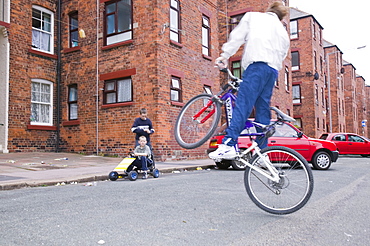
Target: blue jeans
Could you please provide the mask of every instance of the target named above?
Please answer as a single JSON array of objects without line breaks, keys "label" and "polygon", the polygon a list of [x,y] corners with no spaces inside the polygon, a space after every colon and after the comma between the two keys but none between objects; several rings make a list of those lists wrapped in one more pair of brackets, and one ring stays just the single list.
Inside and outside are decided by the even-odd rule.
[{"label": "blue jeans", "polygon": [[[243,81],[241,84],[239,89],[235,108],[234,108],[231,122],[229,126],[226,130],[226,134],[223,140],[223,143],[229,146],[233,146],[237,144],[237,140],[241,132],[244,128],[245,124],[253,109],[255,106],[256,114],[255,121],[266,125],[270,124],[271,117],[270,104],[271,99],[275,82],[277,78],[278,72],[277,70],[272,68],[263,62],[255,62],[247,67],[243,74]],[[257,138],[256,140],[261,149],[267,146],[267,139],[263,138]],[[260,132],[260,129],[256,130]]]},{"label": "blue jeans", "polygon": [[135,166],[139,169],[144,170],[142,171],[147,171],[148,169],[148,163],[150,167],[151,163],[152,165],[152,160],[151,160],[145,156],[138,156],[128,167],[126,171],[127,172],[128,172],[132,171]]}]

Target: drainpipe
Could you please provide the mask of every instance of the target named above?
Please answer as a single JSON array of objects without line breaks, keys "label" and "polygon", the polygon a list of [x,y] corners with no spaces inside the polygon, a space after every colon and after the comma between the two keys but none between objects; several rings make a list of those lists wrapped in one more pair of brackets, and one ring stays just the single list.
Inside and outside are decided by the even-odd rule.
[{"label": "drainpipe", "polygon": [[61,85],[60,86],[61,80],[61,4],[62,6],[61,1],[63,0],[58,0],[57,13],[57,68],[56,66],[57,72],[56,76],[57,86],[57,100],[56,111],[57,109],[56,124],[57,129],[56,134],[56,139],[55,152],[59,152],[60,129],[60,120],[61,114],[60,116],[60,111],[61,105],[60,107],[61,87],[60,89]]}]

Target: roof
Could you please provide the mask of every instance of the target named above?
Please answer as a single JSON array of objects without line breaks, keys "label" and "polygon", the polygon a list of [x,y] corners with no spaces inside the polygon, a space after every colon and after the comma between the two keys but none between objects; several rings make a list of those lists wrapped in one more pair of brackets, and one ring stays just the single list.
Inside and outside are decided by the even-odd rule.
[{"label": "roof", "polygon": [[330,48],[335,47],[342,55],[343,53],[339,48],[338,46],[333,44],[334,43],[331,43],[328,41],[324,39],[323,40],[323,47],[326,48]]},{"label": "roof", "polygon": [[296,8],[291,7],[290,10],[290,19],[291,21],[301,19],[310,17],[314,19],[315,22],[319,25],[321,29],[324,29],[321,25],[312,14],[307,13]]}]

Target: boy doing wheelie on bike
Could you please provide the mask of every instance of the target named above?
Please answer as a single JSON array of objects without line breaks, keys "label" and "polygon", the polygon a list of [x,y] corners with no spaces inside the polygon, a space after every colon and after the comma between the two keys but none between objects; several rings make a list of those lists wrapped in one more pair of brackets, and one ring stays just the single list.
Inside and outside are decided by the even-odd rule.
[{"label": "boy doing wheelie on bike", "polygon": [[[220,57],[216,59],[216,64],[221,68],[226,67],[229,58],[236,53],[242,44],[244,44],[244,51],[242,59],[242,65],[244,69],[243,77],[243,83],[240,84],[238,95],[230,124],[227,129],[223,142],[216,151],[210,153],[209,157],[213,159],[233,159],[236,155],[235,145],[240,134],[243,129],[248,118],[254,106],[256,111],[255,121],[265,125],[269,124],[271,119],[270,102],[272,96],[274,85],[278,75],[278,71],[282,68],[282,63],[288,53],[289,47],[289,39],[288,34],[281,21],[285,17],[289,10],[280,2],[273,2],[265,13],[255,12],[249,12],[245,14],[236,28],[231,32],[228,42],[224,44],[222,48],[223,52]],[[261,149],[267,146],[267,139],[256,139]]]}]

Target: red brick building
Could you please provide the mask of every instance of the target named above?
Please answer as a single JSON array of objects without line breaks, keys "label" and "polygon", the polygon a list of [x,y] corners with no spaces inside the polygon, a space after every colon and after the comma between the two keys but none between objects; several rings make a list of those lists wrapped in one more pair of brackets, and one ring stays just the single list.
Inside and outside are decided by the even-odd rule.
[{"label": "red brick building", "polygon": [[325,56],[323,44],[323,37],[322,32],[323,28],[314,16],[294,8],[290,9],[290,25],[292,65],[293,83],[293,94],[294,118],[297,120],[296,125],[306,133],[309,137],[319,137],[322,133],[327,131],[326,111],[325,74],[325,63],[324,65]]},{"label": "red brick building", "polygon": [[[220,77],[218,70],[213,67],[213,60],[219,56],[221,44],[227,40],[222,34],[227,34],[232,15],[239,15],[249,11],[265,11],[270,1],[235,1],[224,6],[224,1],[211,0],[193,1],[164,0],[160,1],[139,0],[135,1],[109,0],[100,0],[98,7],[93,0],[80,1],[74,0],[63,1],[27,0],[25,1],[12,1],[8,7],[9,17],[6,21],[1,22],[2,26],[8,27],[10,35],[6,40],[10,44],[9,67],[9,98],[8,114],[9,120],[5,125],[7,136],[1,140],[7,144],[6,149],[10,151],[60,151],[125,155],[133,146],[134,135],[130,131],[134,118],[138,116],[139,109],[143,107],[147,108],[156,130],[152,140],[156,154],[162,160],[171,159],[204,157],[206,146],[190,151],[179,148],[173,136],[173,128],[177,114],[186,101],[195,95],[210,89],[215,92],[219,89]],[[289,103],[289,92],[281,86],[284,97],[278,96],[275,104],[285,111],[291,111],[292,107]],[[279,80],[283,85],[285,76],[283,72]],[[286,64],[288,74],[290,63],[287,59]],[[224,17],[227,23],[218,22]],[[288,17],[285,22],[288,26]]]},{"label": "red brick building", "polygon": [[[130,131],[134,118],[138,117],[140,108],[147,107],[156,132],[151,136],[156,157],[162,160],[204,158],[207,145],[191,150],[182,149],[175,141],[173,131],[176,118],[183,105],[192,97],[209,90],[217,93],[220,83],[225,79],[213,65],[214,60],[219,56],[221,48],[233,26],[237,24],[243,14],[249,11],[265,11],[271,1],[267,0],[234,1],[212,0],[160,0],[156,1],[140,0],[22,0],[0,0],[0,19],[0,152],[33,151],[58,151],[115,155],[125,155],[133,148],[134,134]],[[294,49],[308,50],[300,72],[294,71],[302,78],[292,77],[290,56],[286,59],[275,88],[272,105],[299,119],[302,129],[311,136],[322,132],[325,119],[321,96],[318,105],[308,104],[293,107],[292,99],[295,89],[292,85],[309,83],[318,85],[319,94],[324,86],[321,62],[324,56],[321,46],[321,26],[311,17],[298,39],[309,43],[309,47],[294,45]],[[243,72],[240,66],[241,51],[230,59],[230,67],[237,76]],[[313,28],[318,36],[314,41],[302,33]],[[315,99],[315,90],[311,87],[301,99]],[[290,31],[289,16],[282,22]],[[307,116],[311,111],[304,108],[312,107],[313,116]],[[288,7],[289,1],[283,1]],[[316,72],[320,78],[315,79]],[[305,17],[298,21],[306,21]]]},{"label": "red brick building", "polygon": [[344,72],[342,55],[343,53],[337,46],[325,41],[324,44],[326,61],[327,97],[327,110],[328,132],[346,132],[346,121],[344,85],[344,80],[343,76]]}]

